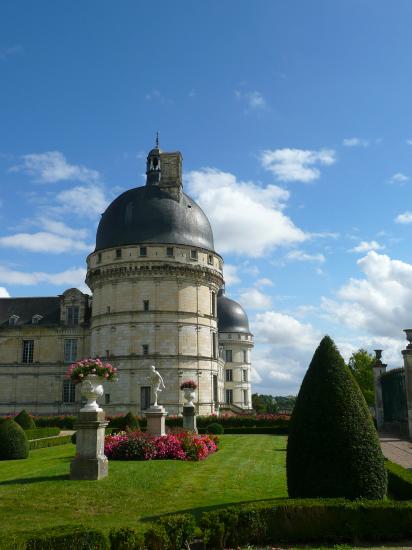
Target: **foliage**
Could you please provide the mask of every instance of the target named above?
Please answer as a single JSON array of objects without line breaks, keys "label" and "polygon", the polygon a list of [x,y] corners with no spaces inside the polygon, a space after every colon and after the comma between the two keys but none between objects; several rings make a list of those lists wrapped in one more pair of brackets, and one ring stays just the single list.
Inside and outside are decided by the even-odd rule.
[{"label": "foliage", "polygon": [[388,491],[390,495],[398,500],[412,500],[412,472],[388,460],[384,460],[388,475]]},{"label": "foliage", "polygon": [[137,431],[135,432],[122,432],[116,435],[110,435],[105,438],[105,454],[109,459],[116,460],[150,460],[163,459],[186,460],[202,460],[212,453],[217,451],[217,438],[207,435],[198,435],[186,432],[156,437]]},{"label": "foliage", "polygon": [[146,547],[152,550],[168,550],[170,543],[170,541],[164,526],[159,524],[151,525],[145,533],[145,541]]},{"label": "foliage", "polygon": [[27,540],[26,545],[26,550],[105,550],[109,548],[108,540],[101,531],[87,527],[72,525],[58,528],[54,527],[43,531]]},{"label": "foliage", "polygon": [[37,428],[33,429],[25,430],[26,435],[29,440],[31,440],[49,437],[55,436],[59,434],[60,432],[60,428],[54,427],[49,427],[47,428]]},{"label": "foliage", "polygon": [[193,541],[196,527],[195,521],[192,515],[188,514],[174,514],[162,518],[157,522],[159,526],[164,528],[168,538],[168,544],[167,548],[171,550],[180,550],[183,548],[188,548],[191,542]]},{"label": "foliage", "polygon": [[28,430],[35,429],[36,427],[35,421],[34,421],[32,416],[28,414],[26,410],[22,410],[14,419],[15,422],[21,426],[24,430]]},{"label": "foliage", "polygon": [[274,414],[277,413],[279,408],[275,398],[270,395],[264,395],[256,393],[252,395],[252,407],[256,412],[261,414],[264,413]]},{"label": "foliage", "polygon": [[123,528],[119,529],[112,529],[109,534],[110,546],[110,550],[145,550],[145,542],[143,533],[134,529],[130,528]]},{"label": "foliage", "polygon": [[74,430],[74,425],[77,420],[77,417],[73,415],[54,415],[52,416],[35,416],[34,419],[36,423],[37,427],[58,427],[61,429],[70,430]]},{"label": "foliage", "polygon": [[0,460],[24,459],[28,457],[29,451],[29,445],[27,437],[21,426],[12,419],[8,419],[0,424]]},{"label": "foliage", "polygon": [[[224,428],[224,433],[228,435],[234,434],[239,435],[243,434],[244,435],[260,434],[261,435],[265,434],[270,435],[287,435],[288,431],[287,426],[286,428],[278,427],[265,427],[246,427]],[[199,433],[208,433],[208,428],[198,428]]]},{"label": "foliage", "polygon": [[217,422],[226,428],[233,427],[287,427],[290,419],[290,415],[268,414],[244,415],[234,415],[225,413],[218,416],[214,414],[206,416],[197,416],[197,427],[206,427],[211,423]]},{"label": "foliage", "polygon": [[129,411],[124,417],[121,425],[121,429],[126,430],[128,429],[132,431],[140,430],[140,426],[138,421],[136,417]]},{"label": "foliage", "polygon": [[57,436],[34,440],[29,441],[29,446],[30,450],[59,446],[64,445],[71,442],[71,435],[64,436]]},{"label": "foliage", "polygon": [[146,422],[140,417],[134,416],[130,410],[126,415],[119,415],[112,417],[108,417],[109,421],[109,428],[114,430],[121,431],[125,431],[128,429],[134,431],[139,430],[142,425],[146,426]]},{"label": "foliage", "polygon": [[195,390],[198,388],[197,383],[193,380],[186,380],[181,383],[180,388],[182,390],[186,389]]},{"label": "foliage", "polygon": [[296,400],[296,396],[275,396],[275,399],[279,409],[279,411],[291,413],[293,410]]},{"label": "foliage", "polygon": [[220,424],[216,422],[214,423],[212,423],[207,426],[207,433],[214,434],[223,434],[224,432],[224,427]]},{"label": "foliage", "polygon": [[287,474],[289,497],[333,497],[381,499],[386,496],[387,477],[378,437],[365,401],[347,366],[330,337],[325,336],[315,352],[310,365],[302,383],[290,423],[287,450]]},{"label": "foliage", "polygon": [[373,377],[373,366],[375,358],[364,349],[360,349],[353,353],[348,362],[348,366],[357,382],[368,405],[369,406],[373,406],[375,397]]},{"label": "foliage", "polygon": [[78,361],[70,365],[67,372],[66,377],[72,380],[76,384],[84,381],[86,376],[92,374],[96,375],[108,381],[116,381],[116,376],[117,368],[113,367],[110,363],[104,363],[98,358],[91,358]]}]

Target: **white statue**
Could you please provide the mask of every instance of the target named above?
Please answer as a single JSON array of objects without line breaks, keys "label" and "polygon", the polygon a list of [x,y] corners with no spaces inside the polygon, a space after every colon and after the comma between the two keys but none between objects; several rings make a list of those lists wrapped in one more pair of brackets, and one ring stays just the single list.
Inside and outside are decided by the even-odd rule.
[{"label": "white statue", "polygon": [[155,370],[157,369],[153,365],[149,368],[151,369],[151,374],[147,378],[150,382],[154,389],[155,398],[154,407],[158,407],[158,393],[162,391],[165,387],[163,379],[159,372]]}]

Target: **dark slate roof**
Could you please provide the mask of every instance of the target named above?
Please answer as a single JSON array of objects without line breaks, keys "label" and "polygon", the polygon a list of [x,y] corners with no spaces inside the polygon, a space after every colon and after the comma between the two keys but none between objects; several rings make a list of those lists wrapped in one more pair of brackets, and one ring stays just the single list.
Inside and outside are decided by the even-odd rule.
[{"label": "dark slate roof", "polygon": [[9,318],[13,315],[19,316],[18,325],[27,324],[32,324],[32,317],[37,314],[43,317],[38,324],[41,325],[55,325],[60,323],[60,297],[34,297],[12,298],[0,298],[0,326],[9,325]]},{"label": "dark slate roof", "polygon": [[221,332],[229,332],[250,333],[248,317],[245,311],[237,302],[226,297],[223,290],[220,290],[218,294],[217,303],[218,331]]},{"label": "dark slate roof", "polygon": [[174,199],[167,193],[157,186],[145,186],[132,189],[125,192],[113,201],[102,215],[98,228],[96,238],[96,251],[113,247],[143,243],[151,243],[180,244],[198,247],[213,251],[214,246],[212,229],[206,216],[199,206],[189,197],[183,191],[179,201]]}]

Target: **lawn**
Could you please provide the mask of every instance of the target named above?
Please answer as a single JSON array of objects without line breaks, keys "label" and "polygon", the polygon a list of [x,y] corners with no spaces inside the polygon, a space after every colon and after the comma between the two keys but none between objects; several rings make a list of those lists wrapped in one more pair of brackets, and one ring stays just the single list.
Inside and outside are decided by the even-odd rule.
[{"label": "lawn", "polygon": [[113,527],[136,526],[140,520],[149,520],[156,516],[179,511],[199,512],[211,507],[233,503],[287,497],[285,471],[286,437],[269,435],[223,435],[221,449],[202,462],[163,461],[129,462],[111,461],[109,465],[109,477],[98,482],[70,481],[68,477],[69,465],[76,448],[70,444],[59,447],[32,451],[28,460],[0,462],[0,525],[2,532],[30,531],[34,529],[70,523],[81,523],[107,530]]}]

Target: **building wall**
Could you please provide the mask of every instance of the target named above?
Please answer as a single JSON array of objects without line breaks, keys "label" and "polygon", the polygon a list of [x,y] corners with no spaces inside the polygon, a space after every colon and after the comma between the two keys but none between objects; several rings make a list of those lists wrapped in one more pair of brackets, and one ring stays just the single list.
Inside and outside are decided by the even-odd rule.
[{"label": "building wall", "polygon": [[[220,355],[225,361],[224,387],[225,391],[223,402],[227,404],[227,394],[226,390],[232,390],[232,404],[242,409],[252,409],[251,392],[251,352],[254,346],[252,334],[238,333],[219,333],[219,337]],[[231,351],[232,361],[227,360],[229,353]]]}]

